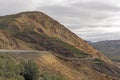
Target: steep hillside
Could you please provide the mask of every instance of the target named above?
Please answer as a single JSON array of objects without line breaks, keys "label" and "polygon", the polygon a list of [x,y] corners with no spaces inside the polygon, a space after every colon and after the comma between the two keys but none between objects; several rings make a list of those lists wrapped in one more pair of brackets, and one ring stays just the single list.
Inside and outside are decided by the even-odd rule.
[{"label": "steep hillside", "polygon": [[[8,57],[13,57],[9,59],[11,59],[15,62],[17,63],[22,59],[33,59],[40,67],[40,69],[42,69],[46,71],[50,71],[49,74],[53,73],[59,75],[65,76],[69,80],[87,80],[85,79],[92,80],[111,80],[113,79],[118,80],[119,77],[120,79],[120,70],[117,65],[108,58],[103,55],[103,54],[99,52],[85,41],[70,31],[58,22],[53,19],[45,14],[41,12],[22,12],[22,13],[0,17],[0,49],[19,50],[27,50],[32,51],[30,50],[45,51],[52,51],[52,53],[50,52],[44,52],[41,54],[37,54],[40,52],[34,52],[34,54],[31,52],[27,52],[27,54],[23,53],[19,53],[19,51],[14,53],[7,52]],[[3,57],[6,54],[2,54]]]},{"label": "steep hillside", "polygon": [[[99,58],[107,62],[111,63],[111,61],[95,49],[90,45],[73,33],[66,28],[58,22],[43,13],[39,12],[22,12],[24,13],[14,14],[16,15],[11,15],[0,17],[0,33],[3,37],[0,38],[1,43],[0,47],[2,48],[0,49],[29,49],[46,50],[51,50],[51,48],[53,45],[58,46],[57,49],[52,50],[57,52],[61,51],[61,48],[63,51],[63,48],[66,50],[66,48],[62,47],[62,45],[59,49],[59,51],[57,51],[59,46],[57,45],[59,44],[58,41],[60,41],[66,44],[66,43],[70,45],[71,45],[77,49],[81,50],[82,52],[86,53],[95,58]],[[65,53],[69,53],[71,52],[67,52]],[[61,52],[62,54],[64,53],[62,52]],[[44,41],[47,40],[49,41]],[[71,50],[70,48],[69,50]]]}]

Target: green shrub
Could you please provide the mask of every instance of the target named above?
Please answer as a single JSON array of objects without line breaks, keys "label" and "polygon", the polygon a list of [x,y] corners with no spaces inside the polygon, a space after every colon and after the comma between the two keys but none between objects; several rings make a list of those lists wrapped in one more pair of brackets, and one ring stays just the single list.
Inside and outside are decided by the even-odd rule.
[{"label": "green shrub", "polygon": [[26,80],[38,80],[39,78],[39,69],[38,65],[37,65],[32,61],[26,61],[28,62],[23,61],[22,60],[21,65],[23,69],[23,70],[21,74],[25,79]]},{"label": "green shrub", "polygon": [[93,61],[94,64],[101,65],[104,63],[103,61],[97,58],[96,57]]},{"label": "green shrub", "polygon": [[38,64],[36,64],[32,61],[23,61],[18,64],[17,64],[5,55],[0,55],[1,56],[3,57],[0,57],[0,80],[37,80],[39,77],[39,69],[37,65]]},{"label": "green shrub", "polygon": [[19,74],[22,72],[21,71],[20,67],[16,64],[10,60],[7,60],[7,58],[5,59],[1,59],[0,62],[0,80],[24,80],[23,76]]}]

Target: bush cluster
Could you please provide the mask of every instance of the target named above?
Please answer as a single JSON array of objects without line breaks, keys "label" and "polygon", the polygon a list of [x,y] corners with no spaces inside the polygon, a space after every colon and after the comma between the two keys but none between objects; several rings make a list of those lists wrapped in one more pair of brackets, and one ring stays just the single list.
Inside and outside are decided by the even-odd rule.
[{"label": "bush cluster", "polygon": [[8,60],[0,60],[0,80],[38,80],[39,78],[39,69],[37,65],[32,61],[23,61],[19,64],[14,64],[16,63]]}]

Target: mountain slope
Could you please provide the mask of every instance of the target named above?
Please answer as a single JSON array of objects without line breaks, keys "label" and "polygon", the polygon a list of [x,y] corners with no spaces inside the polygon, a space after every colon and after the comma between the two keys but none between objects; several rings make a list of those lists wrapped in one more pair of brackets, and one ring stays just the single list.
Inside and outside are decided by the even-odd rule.
[{"label": "mountain slope", "polygon": [[[12,15],[4,16],[0,17],[0,49],[20,50],[29,50],[48,51],[53,51],[54,53],[54,55],[50,55],[48,52],[47,56],[41,58],[41,56],[38,56],[37,60],[37,62],[39,66],[41,61],[43,63],[45,60],[45,66],[48,65],[50,65],[50,67],[46,67],[53,70],[54,69],[60,73],[70,78],[69,80],[75,80],[75,77],[77,77],[79,78],[76,80],[81,80],[86,77],[90,80],[96,80],[97,77],[99,78],[97,80],[108,80],[116,78],[118,80],[117,78],[120,78],[120,70],[110,59],[106,57],[95,49],[85,41],[70,31],[58,22],[53,19],[45,14],[40,12],[23,12],[21,13]],[[33,60],[35,59],[31,57],[37,56],[37,54],[34,54],[34,56],[29,56],[30,52],[29,54],[25,55],[25,58],[32,58]],[[58,62],[53,64],[52,65],[52,60]],[[18,59],[21,55],[23,54],[19,55],[18,54]],[[62,68],[68,69],[65,71]],[[60,66],[56,65],[59,63]],[[72,74],[67,74],[70,73],[73,72]],[[83,77],[79,77],[77,76],[81,76]],[[15,53],[13,56],[16,55]]]},{"label": "mountain slope", "polygon": [[[24,42],[27,43],[25,42],[29,39],[25,39],[25,38],[30,38],[33,40],[37,40],[32,42],[36,42],[38,40],[37,37],[34,36],[39,35],[44,37],[45,36],[59,39],[66,43],[71,45],[80,50],[86,53],[91,55],[91,56],[95,58],[99,58],[107,62],[111,62],[111,61],[95,49],[90,45],[73,33],[66,28],[58,22],[54,20],[50,17],[44,14],[45,13],[37,12],[22,12],[24,13],[14,14],[16,15],[5,16],[0,18],[0,26],[2,30],[1,33],[2,31],[1,35],[5,35],[5,38],[7,37],[8,40],[5,39],[6,41],[8,46],[4,46],[3,42],[0,43],[2,44],[1,48],[8,47],[7,49],[16,49],[14,48],[23,49],[29,49],[28,45],[24,45]],[[40,49],[36,44],[35,48],[39,48],[37,50],[45,49],[43,47],[43,45]],[[29,35],[29,33],[35,33],[33,36]],[[13,40],[9,39],[9,37],[11,38],[12,36]],[[15,44],[13,47],[12,44]],[[23,42],[23,38],[25,40]],[[1,40],[5,40],[3,39],[1,39]],[[34,39],[32,39],[33,37]],[[29,42],[31,41],[27,41]],[[25,34],[22,34],[23,33]]]}]

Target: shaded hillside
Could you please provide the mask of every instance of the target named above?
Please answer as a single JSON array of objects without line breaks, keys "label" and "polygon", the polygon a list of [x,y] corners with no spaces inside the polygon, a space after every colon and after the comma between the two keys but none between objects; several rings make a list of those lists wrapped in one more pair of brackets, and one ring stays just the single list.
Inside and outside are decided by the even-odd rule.
[{"label": "shaded hillside", "polygon": [[111,40],[109,41],[110,40],[106,41],[94,42],[91,43],[91,45],[92,45],[97,49],[103,53],[110,58],[117,61],[120,61],[120,40]]}]

